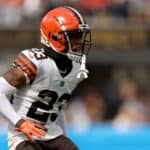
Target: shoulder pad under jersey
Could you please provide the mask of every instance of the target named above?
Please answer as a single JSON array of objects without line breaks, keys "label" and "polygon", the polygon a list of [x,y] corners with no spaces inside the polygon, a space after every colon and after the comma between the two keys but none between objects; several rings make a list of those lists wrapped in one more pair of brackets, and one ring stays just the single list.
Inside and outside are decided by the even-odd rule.
[{"label": "shoulder pad under jersey", "polygon": [[46,58],[47,56],[44,54],[42,49],[38,49],[32,48],[34,49],[29,49],[21,51],[18,55],[15,61],[14,60],[14,65],[16,66],[23,71],[23,72],[27,78],[28,82],[27,83],[31,84],[34,80],[36,76],[37,72],[38,64],[38,60]]}]

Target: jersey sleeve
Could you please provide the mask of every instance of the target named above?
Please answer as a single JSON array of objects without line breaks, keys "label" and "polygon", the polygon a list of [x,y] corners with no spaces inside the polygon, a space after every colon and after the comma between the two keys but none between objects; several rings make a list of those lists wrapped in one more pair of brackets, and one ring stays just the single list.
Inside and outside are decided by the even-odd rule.
[{"label": "jersey sleeve", "polygon": [[33,82],[35,78],[37,73],[37,69],[36,64],[34,60],[34,57],[33,57],[31,52],[28,50],[23,50],[25,51],[21,51],[15,60],[13,65],[15,66],[22,71],[23,71],[24,74],[26,78],[27,83],[32,84],[32,82]]}]

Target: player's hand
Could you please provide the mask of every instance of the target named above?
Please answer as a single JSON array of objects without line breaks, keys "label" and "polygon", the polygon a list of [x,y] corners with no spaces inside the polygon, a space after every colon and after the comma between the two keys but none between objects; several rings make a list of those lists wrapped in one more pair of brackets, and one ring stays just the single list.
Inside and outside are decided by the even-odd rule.
[{"label": "player's hand", "polygon": [[30,120],[26,120],[23,119],[19,120],[17,124],[16,125],[15,131],[16,130],[20,132],[21,132],[26,135],[31,142],[34,142],[33,136],[40,138],[41,138],[45,136],[45,132],[47,131],[47,128],[46,128],[40,124],[37,123]]}]

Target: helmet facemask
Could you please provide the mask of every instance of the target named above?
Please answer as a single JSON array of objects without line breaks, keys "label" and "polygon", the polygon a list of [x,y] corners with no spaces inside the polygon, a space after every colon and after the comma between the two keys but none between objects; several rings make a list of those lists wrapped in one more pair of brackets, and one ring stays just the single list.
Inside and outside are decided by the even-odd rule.
[{"label": "helmet facemask", "polygon": [[80,61],[83,54],[87,55],[88,52],[91,46],[91,33],[89,29],[83,29],[85,30],[80,30],[66,31],[64,32],[66,40],[66,49],[64,54],[65,54],[72,60],[76,61]]}]

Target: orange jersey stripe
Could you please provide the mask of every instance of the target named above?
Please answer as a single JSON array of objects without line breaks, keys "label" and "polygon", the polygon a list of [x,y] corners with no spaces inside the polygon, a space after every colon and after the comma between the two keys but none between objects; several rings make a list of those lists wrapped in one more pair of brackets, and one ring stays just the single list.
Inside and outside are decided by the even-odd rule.
[{"label": "orange jersey stripe", "polygon": [[35,75],[37,71],[36,69],[36,66],[27,58],[25,58],[27,57],[22,54],[19,54],[18,58],[25,64],[29,67],[27,68],[30,68]]},{"label": "orange jersey stripe", "polygon": [[19,54],[18,58],[16,59],[14,63],[18,66],[27,74],[30,79],[30,84],[33,82],[36,76],[37,72],[36,66],[23,54]]},{"label": "orange jersey stripe", "polygon": [[21,62],[17,59],[16,58],[15,64],[18,66],[27,74],[31,81],[29,82],[32,83],[35,77],[35,74],[32,73],[26,65]]}]

